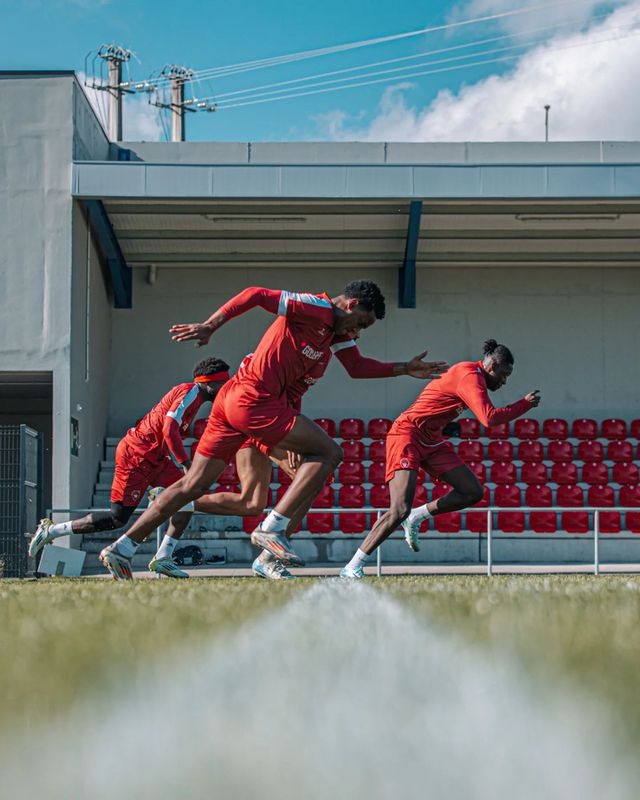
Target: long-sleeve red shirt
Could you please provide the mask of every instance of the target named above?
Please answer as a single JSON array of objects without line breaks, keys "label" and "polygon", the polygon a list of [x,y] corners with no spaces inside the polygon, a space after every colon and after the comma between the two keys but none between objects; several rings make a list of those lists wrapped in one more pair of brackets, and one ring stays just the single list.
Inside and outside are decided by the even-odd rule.
[{"label": "long-sleeve red shirt", "polygon": [[259,306],[279,317],[266,331],[250,360],[237,375],[238,380],[252,383],[277,396],[285,394],[292,405],[298,405],[304,392],[323,375],[334,351],[350,376],[358,378],[391,377],[394,373],[394,364],[362,357],[354,340],[345,336],[336,336],[334,329],[334,307],[327,294],[317,295],[253,287],[249,287],[221,307],[220,311],[228,320]]},{"label": "long-sleeve red shirt", "polygon": [[467,409],[471,410],[484,426],[488,427],[513,420],[525,414],[532,406],[525,398],[503,408],[495,408],[489,397],[482,362],[461,362],[454,365],[440,378],[429,383],[410,407],[398,417],[391,431],[401,432],[409,427],[416,426],[427,443],[436,443],[443,439],[442,429]]}]

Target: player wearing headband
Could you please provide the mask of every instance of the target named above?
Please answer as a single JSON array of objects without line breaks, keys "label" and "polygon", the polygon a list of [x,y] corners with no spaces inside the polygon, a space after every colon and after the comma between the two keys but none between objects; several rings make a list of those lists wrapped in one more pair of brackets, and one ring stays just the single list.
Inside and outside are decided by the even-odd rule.
[{"label": "player wearing headband", "polygon": [[[229,366],[220,359],[211,357],[196,363],[193,372],[194,380],[174,387],[141,419],[129,430],[117,446],[115,472],[111,490],[111,506],[109,511],[92,512],[80,519],[57,523],[47,518],[42,519],[30,543],[29,555],[34,556],[48,543],[59,537],[73,533],[84,534],[118,530],[126,525],[149,487],[168,487],[184,476],[191,464],[182,440],[188,435],[192,421],[204,403],[213,401],[221,387],[229,378]],[[189,503],[172,515],[168,531],[159,549],[149,565],[149,570],[174,577],[188,577],[172,560],[173,549],[191,519],[194,503]],[[99,558],[115,578],[131,578],[131,559],[142,539],[138,541],[124,533],[117,541],[102,550]]]}]

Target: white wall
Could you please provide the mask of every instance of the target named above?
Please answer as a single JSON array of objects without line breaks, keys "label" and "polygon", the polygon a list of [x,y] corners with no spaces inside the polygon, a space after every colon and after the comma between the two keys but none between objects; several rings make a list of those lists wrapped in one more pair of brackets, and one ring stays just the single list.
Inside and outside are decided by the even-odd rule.
[{"label": "white wall", "polygon": [[[360,345],[363,353],[385,360],[402,360],[428,347],[432,357],[452,362],[480,357],[482,340],[493,336],[511,347],[517,360],[511,384],[494,397],[497,404],[508,403],[534,388],[543,389],[544,403],[536,414],[541,418],[555,415],[640,416],[637,387],[640,383],[638,309],[640,305],[640,271],[631,269],[420,269],[418,275],[418,309],[397,309],[397,271],[377,269],[370,274],[387,296],[387,317],[365,332]],[[364,276],[345,270],[190,270],[159,269],[156,286],[147,285],[145,270],[135,270],[133,311],[113,311],[113,338],[109,416],[109,435],[119,435],[172,385],[190,377],[192,364],[209,353],[221,356],[235,366],[243,355],[251,351],[272,317],[258,309],[222,328],[205,350],[171,342],[167,329],[171,323],[201,321],[232,295],[251,284],[337,294],[350,279]],[[421,384],[408,377],[375,381],[353,381],[338,363],[332,363],[324,379],[307,394],[304,407],[309,416],[395,416],[415,399]]]}]

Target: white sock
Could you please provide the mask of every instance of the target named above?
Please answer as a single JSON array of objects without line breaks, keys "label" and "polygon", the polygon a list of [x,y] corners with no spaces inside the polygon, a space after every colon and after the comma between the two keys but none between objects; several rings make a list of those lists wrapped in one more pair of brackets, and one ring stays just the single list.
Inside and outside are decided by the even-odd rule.
[{"label": "white sock", "polygon": [[426,504],[413,509],[410,513],[408,518],[411,524],[412,523],[419,521],[421,522],[431,516]]},{"label": "white sock", "polygon": [[174,550],[179,540],[171,537],[167,534],[165,535],[157,552],[155,557],[156,559],[167,558],[171,558]]},{"label": "white sock", "polygon": [[369,555],[365,553],[360,549],[358,549],[350,561],[346,566],[352,569],[357,569],[357,568],[365,565],[369,557]]},{"label": "white sock", "polygon": [[66,521],[68,522],[57,523],[53,525],[49,528],[48,535],[50,538],[55,539],[72,533],[72,521]]},{"label": "white sock", "polygon": [[286,529],[290,519],[277,512],[273,509],[261,524],[260,526],[261,530],[271,532],[284,532]]},{"label": "white sock", "polygon": [[130,558],[135,554],[138,544],[126,534],[123,534],[115,543],[115,549],[123,556]]}]

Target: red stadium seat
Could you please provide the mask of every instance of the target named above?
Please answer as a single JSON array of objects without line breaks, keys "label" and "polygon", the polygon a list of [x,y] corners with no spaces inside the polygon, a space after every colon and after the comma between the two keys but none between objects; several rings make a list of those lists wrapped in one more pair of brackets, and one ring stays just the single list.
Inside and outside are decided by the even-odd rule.
[{"label": "red stadium seat", "polygon": [[505,462],[512,461],[514,456],[513,446],[511,442],[502,440],[490,442],[488,446],[488,459],[495,462]]},{"label": "red stadium seat", "polygon": [[365,491],[361,485],[348,485],[340,487],[338,495],[338,506],[346,508],[362,508],[365,504]]},{"label": "red stadium seat", "polygon": [[613,465],[613,483],[635,485],[640,483],[640,471],[638,467],[635,463],[617,463]]},{"label": "red stadium seat", "polygon": [[366,513],[358,512],[360,513],[343,513],[339,514],[339,521],[338,525],[340,530],[344,533],[359,534],[365,532],[368,526]]},{"label": "red stadium seat", "polygon": [[549,442],[547,449],[547,459],[556,462],[571,462],[574,457],[573,445],[568,440],[553,440]]},{"label": "red stadium seat", "polygon": [[481,462],[484,458],[484,446],[479,440],[464,440],[459,443],[457,450],[457,453],[460,458],[467,463],[472,462]]},{"label": "red stadium seat", "polygon": [[514,484],[517,480],[517,471],[515,465],[511,462],[499,462],[492,464],[490,471],[490,482],[498,484]]},{"label": "red stadium seat", "polygon": [[560,485],[557,492],[556,504],[561,507],[580,507],[584,505],[584,493],[581,487],[574,485]]},{"label": "red stadium seat", "polygon": [[435,530],[439,533],[459,533],[461,529],[461,516],[460,512],[452,512],[434,516],[434,522]]},{"label": "red stadium seat", "polygon": [[313,421],[322,428],[333,439],[336,435],[336,424],[333,419],[325,418],[317,418]]},{"label": "red stadium seat", "polygon": [[364,421],[362,419],[352,418],[340,420],[339,429],[339,437],[343,439],[359,439],[363,438],[365,431]]},{"label": "red stadium seat", "polygon": [[256,516],[249,516],[243,517],[242,527],[244,532],[251,534],[261,522],[266,518],[267,514],[263,513],[262,515]]},{"label": "red stadium seat", "polygon": [[[475,474],[482,484],[486,482],[486,469],[483,463],[479,462],[469,462],[467,465]],[[512,463],[509,466],[513,467]]]},{"label": "red stadium seat", "polygon": [[487,533],[487,511],[467,511],[465,514],[465,528],[472,533]]},{"label": "red stadium seat", "polygon": [[368,482],[372,484],[380,484],[385,482],[386,478],[386,466],[385,462],[374,462],[369,466],[368,477]]},{"label": "red stadium seat", "polygon": [[428,501],[428,493],[426,487],[422,484],[418,484],[416,487],[414,498],[412,505],[414,508],[426,504]]},{"label": "red stadium seat", "polygon": [[[365,478],[365,472],[363,464],[360,462],[349,462],[345,461],[340,466],[338,470],[338,483],[345,485],[350,484],[359,484],[364,482]],[[378,483],[381,481],[374,481]]]},{"label": "red stadium seat", "polygon": [[529,516],[530,526],[535,533],[555,533],[557,530],[557,516],[556,512],[531,512]]},{"label": "red stadium seat", "polygon": [[539,438],[540,430],[539,422],[534,419],[523,418],[515,421],[514,426],[514,436],[520,439],[535,439]]},{"label": "red stadium seat", "polygon": [[288,487],[291,483],[292,479],[289,475],[284,469],[278,468],[278,472],[277,477],[279,484],[282,486]]},{"label": "red stadium seat", "polygon": [[625,530],[631,533],[640,533],[640,512],[625,512]]},{"label": "red stadium seat", "polygon": [[458,420],[460,425],[460,439],[476,439],[480,437],[481,429],[480,422],[474,418],[465,418]]},{"label": "red stadium seat", "polygon": [[609,483],[609,467],[603,462],[587,462],[583,465],[582,472],[582,482],[593,485]]},{"label": "red stadium seat", "polygon": [[451,491],[451,486],[443,482],[436,481],[438,482],[434,482],[432,493],[432,500],[435,500],[447,494]]},{"label": "red stadium seat", "polygon": [[550,439],[568,439],[569,429],[567,421],[563,419],[554,418],[552,419],[548,419],[543,422],[543,437]]},{"label": "red stadium seat", "polygon": [[595,419],[583,418],[574,421],[572,425],[572,434],[573,438],[588,440],[596,439],[598,436],[598,425]]},{"label": "red stadium seat", "polygon": [[520,487],[513,485],[498,485],[494,492],[494,504],[498,507],[511,507],[516,508],[522,506],[522,493]]},{"label": "red stadium seat", "polygon": [[358,462],[364,460],[365,456],[365,448],[362,441],[354,440],[346,440],[341,443],[341,447],[343,451],[343,457],[345,462]]},{"label": "red stadium seat", "polygon": [[381,418],[370,419],[367,428],[367,434],[370,439],[378,439],[386,437],[387,434],[392,424],[391,419]]},{"label": "red stadium seat", "polygon": [[508,439],[510,435],[510,427],[509,423],[502,423],[495,425],[491,426],[485,429],[485,435],[493,439]]},{"label": "red stadium seat", "polygon": [[588,533],[590,529],[589,516],[588,512],[563,512],[561,515],[561,528],[568,533]]},{"label": "red stadium seat", "polygon": [[526,487],[525,494],[525,505],[532,507],[544,507],[553,505],[553,499],[550,487],[543,485],[531,485]]},{"label": "red stadium seat", "polygon": [[583,441],[580,441],[578,445],[577,456],[578,460],[588,462],[593,462],[602,461],[604,458],[604,449],[602,444],[598,441],[587,440]]},{"label": "red stadium seat", "polygon": [[307,529],[310,533],[319,534],[329,534],[333,532],[334,528],[334,514],[325,512],[323,513],[309,513],[306,518],[306,523]]},{"label": "red stadium seat", "polygon": [[193,426],[193,434],[194,438],[199,439],[203,434],[207,424],[208,418],[202,418],[194,421]]},{"label": "red stadium seat", "polygon": [[390,504],[389,487],[385,484],[378,484],[372,486],[370,493],[370,505],[376,508],[381,508],[388,509]]},{"label": "red stadium seat", "polygon": [[533,440],[526,440],[520,442],[518,446],[517,459],[526,462],[541,462],[544,458],[544,449],[541,442]]},{"label": "red stadium seat", "polygon": [[547,483],[548,479],[548,473],[547,468],[543,463],[527,462],[522,465],[521,476],[522,482],[523,482],[529,485],[536,484],[542,485]]},{"label": "red stadium seat", "polygon": [[625,421],[620,419],[605,419],[602,423],[602,436],[607,439],[612,440],[624,440],[627,436],[627,425]]},{"label": "red stadium seat", "polygon": [[483,497],[478,503],[474,504],[473,508],[488,508],[491,504],[491,492],[489,486],[484,486],[483,493]]},{"label": "red stadium seat", "polygon": [[640,440],[640,419],[634,419],[630,424],[629,436],[638,440]]},{"label": "red stadium seat", "polygon": [[497,517],[497,528],[503,532],[516,533],[520,533],[524,531],[525,525],[525,514],[522,512],[498,512]]},{"label": "red stadium seat", "polygon": [[616,534],[621,532],[621,516],[620,512],[615,512],[607,511],[599,513],[599,527],[600,533],[609,534]]},{"label": "red stadium seat", "polygon": [[634,449],[632,443],[628,441],[611,441],[607,447],[607,460],[615,462],[633,462]]},{"label": "red stadium seat", "polygon": [[589,506],[600,507],[613,507],[615,504],[615,493],[612,487],[608,485],[594,485],[589,487],[587,495],[587,503]]},{"label": "red stadium seat", "polygon": [[379,439],[381,440],[372,441],[369,447],[369,451],[368,456],[369,460],[374,461],[385,461],[386,457],[386,443],[384,439]]},{"label": "red stadium seat", "polygon": [[578,480],[578,471],[576,465],[572,463],[560,462],[552,464],[551,475],[551,481],[558,484],[575,484]]},{"label": "red stadium seat", "polygon": [[325,485],[312,504],[312,508],[330,508],[334,506],[335,502],[335,488],[331,485]]},{"label": "red stadium seat", "polygon": [[236,468],[235,462],[230,462],[225,468],[218,478],[218,482],[221,484],[227,484],[238,483],[239,480]]},{"label": "red stadium seat", "polygon": [[619,495],[619,505],[623,507],[640,507],[640,485],[625,485],[620,488]]}]

